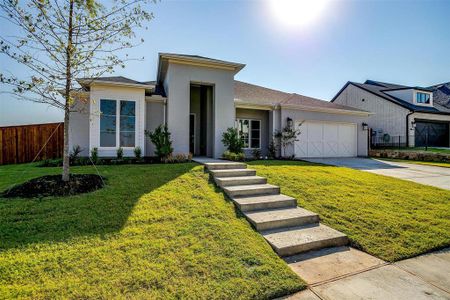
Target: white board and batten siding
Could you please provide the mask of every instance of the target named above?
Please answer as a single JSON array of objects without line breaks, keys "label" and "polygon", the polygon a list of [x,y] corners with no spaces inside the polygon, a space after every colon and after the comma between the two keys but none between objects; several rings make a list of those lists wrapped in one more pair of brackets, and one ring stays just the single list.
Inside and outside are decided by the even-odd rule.
[{"label": "white board and batten siding", "polygon": [[[295,143],[295,156],[298,158],[310,158],[333,157],[357,157],[357,124],[353,123],[317,121],[304,121],[301,125],[302,134],[299,135],[298,139]],[[301,122],[297,121],[295,126],[299,126]]]}]

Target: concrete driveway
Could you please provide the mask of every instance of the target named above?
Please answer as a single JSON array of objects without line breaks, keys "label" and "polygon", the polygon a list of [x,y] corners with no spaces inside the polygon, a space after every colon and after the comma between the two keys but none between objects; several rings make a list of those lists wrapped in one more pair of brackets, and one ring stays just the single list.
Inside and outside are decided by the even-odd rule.
[{"label": "concrete driveway", "polygon": [[342,166],[378,174],[416,182],[421,184],[428,185],[450,190],[450,168],[414,164],[386,161],[368,158],[319,158],[315,159],[305,159],[306,161],[337,166]]}]

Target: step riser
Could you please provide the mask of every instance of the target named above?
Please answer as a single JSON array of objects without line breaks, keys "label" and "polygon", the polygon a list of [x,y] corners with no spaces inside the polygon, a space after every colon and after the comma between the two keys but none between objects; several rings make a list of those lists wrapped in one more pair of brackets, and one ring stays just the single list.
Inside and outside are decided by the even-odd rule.
[{"label": "step riser", "polygon": [[294,199],[290,200],[285,200],[274,202],[251,203],[247,204],[240,204],[236,203],[239,209],[243,212],[255,211],[269,209],[288,208],[297,206],[297,201]]},{"label": "step riser", "polygon": [[267,179],[263,178],[259,178],[255,179],[247,179],[241,180],[237,179],[232,181],[221,181],[220,179],[216,179],[216,182],[218,186],[223,187],[229,186],[244,185],[262,184],[266,184],[267,183]]},{"label": "step riser", "polygon": [[206,166],[207,170],[220,170],[237,169],[245,169],[248,167],[245,165],[223,164],[225,165],[214,165]]},{"label": "step riser", "polygon": [[316,241],[290,247],[286,247],[278,249],[272,245],[272,247],[278,255],[283,257],[288,256],[294,255],[306,252],[313,250],[317,250],[325,248],[333,247],[344,246],[348,244],[348,239],[345,235],[341,237],[338,237],[325,240]]},{"label": "step riser", "polygon": [[279,220],[261,223],[255,223],[250,220],[249,220],[256,229],[256,230],[261,231],[267,230],[278,229],[288,227],[292,227],[310,224],[318,223],[320,218],[316,215],[313,216],[309,216]]},{"label": "step riser", "polygon": [[232,197],[247,196],[252,196],[271,195],[275,195],[280,193],[280,189],[278,187],[276,188],[268,188],[254,189],[248,190],[230,191],[226,191],[227,195],[232,198]]},{"label": "step riser", "polygon": [[220,174],[217,174],[217,175],[212,172],[209,174],[213,177],[231,177],[250,176],[255,176],[256,174],[256,170],[252,170],[240,169],[244,171],[232,171],[220,172]]}]

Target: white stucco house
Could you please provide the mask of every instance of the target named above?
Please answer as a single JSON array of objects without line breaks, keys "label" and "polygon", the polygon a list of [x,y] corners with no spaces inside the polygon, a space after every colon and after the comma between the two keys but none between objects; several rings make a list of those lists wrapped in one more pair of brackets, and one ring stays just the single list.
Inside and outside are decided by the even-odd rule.
[{"label": "white stucco house", "polygon": [[449,125],[450,121],[450,83],[444,83],[428,87],[407,86],[370,80],[363,83],[349,82],[341,89],[331,101],[336,104],[345,105],[372,112],[367,121],[368,125],[372,130],[373,140],[384,140],[388,143],[390,138],[394,144],[398,141],[404,146],[415,147],[430,146],[449,147],[450,137]]},{"label": "white stucco house", "polygon": [[133,148],[139,146],[146,156],[153,156],[153,146],[144,134],[145,130],[152,130],[161,124],[167,124],[173,141],[174,153],[191,153],[195,156],[221,157],[225,149],[221,141],[223,133],[230,127],[237,127],[245,142],[246,153],[257,147],[266,156],[269,143],[275,131],[287,125],[296,126],[301,123],[299,141],[285,153],[299,158],[310,157],[341,157],[368,156],[368,133],[363,125],[371,114],[362,109],[271,89],[234,80],[235,75],[246,65],[198,56],[166,53],[160,53],[155,81],[141,82],[122,77],[107,77],[92,79],[85,78],[78,81],[87,95],[88,101],[77,103],[80,110],[71,114],[70,137],[71,146],[80,145],[84,150],[84,155],[89,155],[90,149],[97,148],[99,156],[115,156],[117,147],[123,147],[125,156],[133,156]]}]

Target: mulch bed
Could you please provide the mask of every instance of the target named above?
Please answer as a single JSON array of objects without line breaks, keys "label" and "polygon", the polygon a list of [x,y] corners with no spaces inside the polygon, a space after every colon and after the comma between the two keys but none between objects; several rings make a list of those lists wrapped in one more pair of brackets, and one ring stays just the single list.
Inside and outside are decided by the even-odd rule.
[{"label": "mulch bed", "polygon": [[10,189],[4,191],[0,196],[7,198],[17,197],[28,198],[54,196],[67,196],[90,192],[94,191],[103,187],[105,178],[95,174],[71,174],[69,182],[64,182],[61,175],[48,175],[32,179],[24,183],[14,186]]}]

